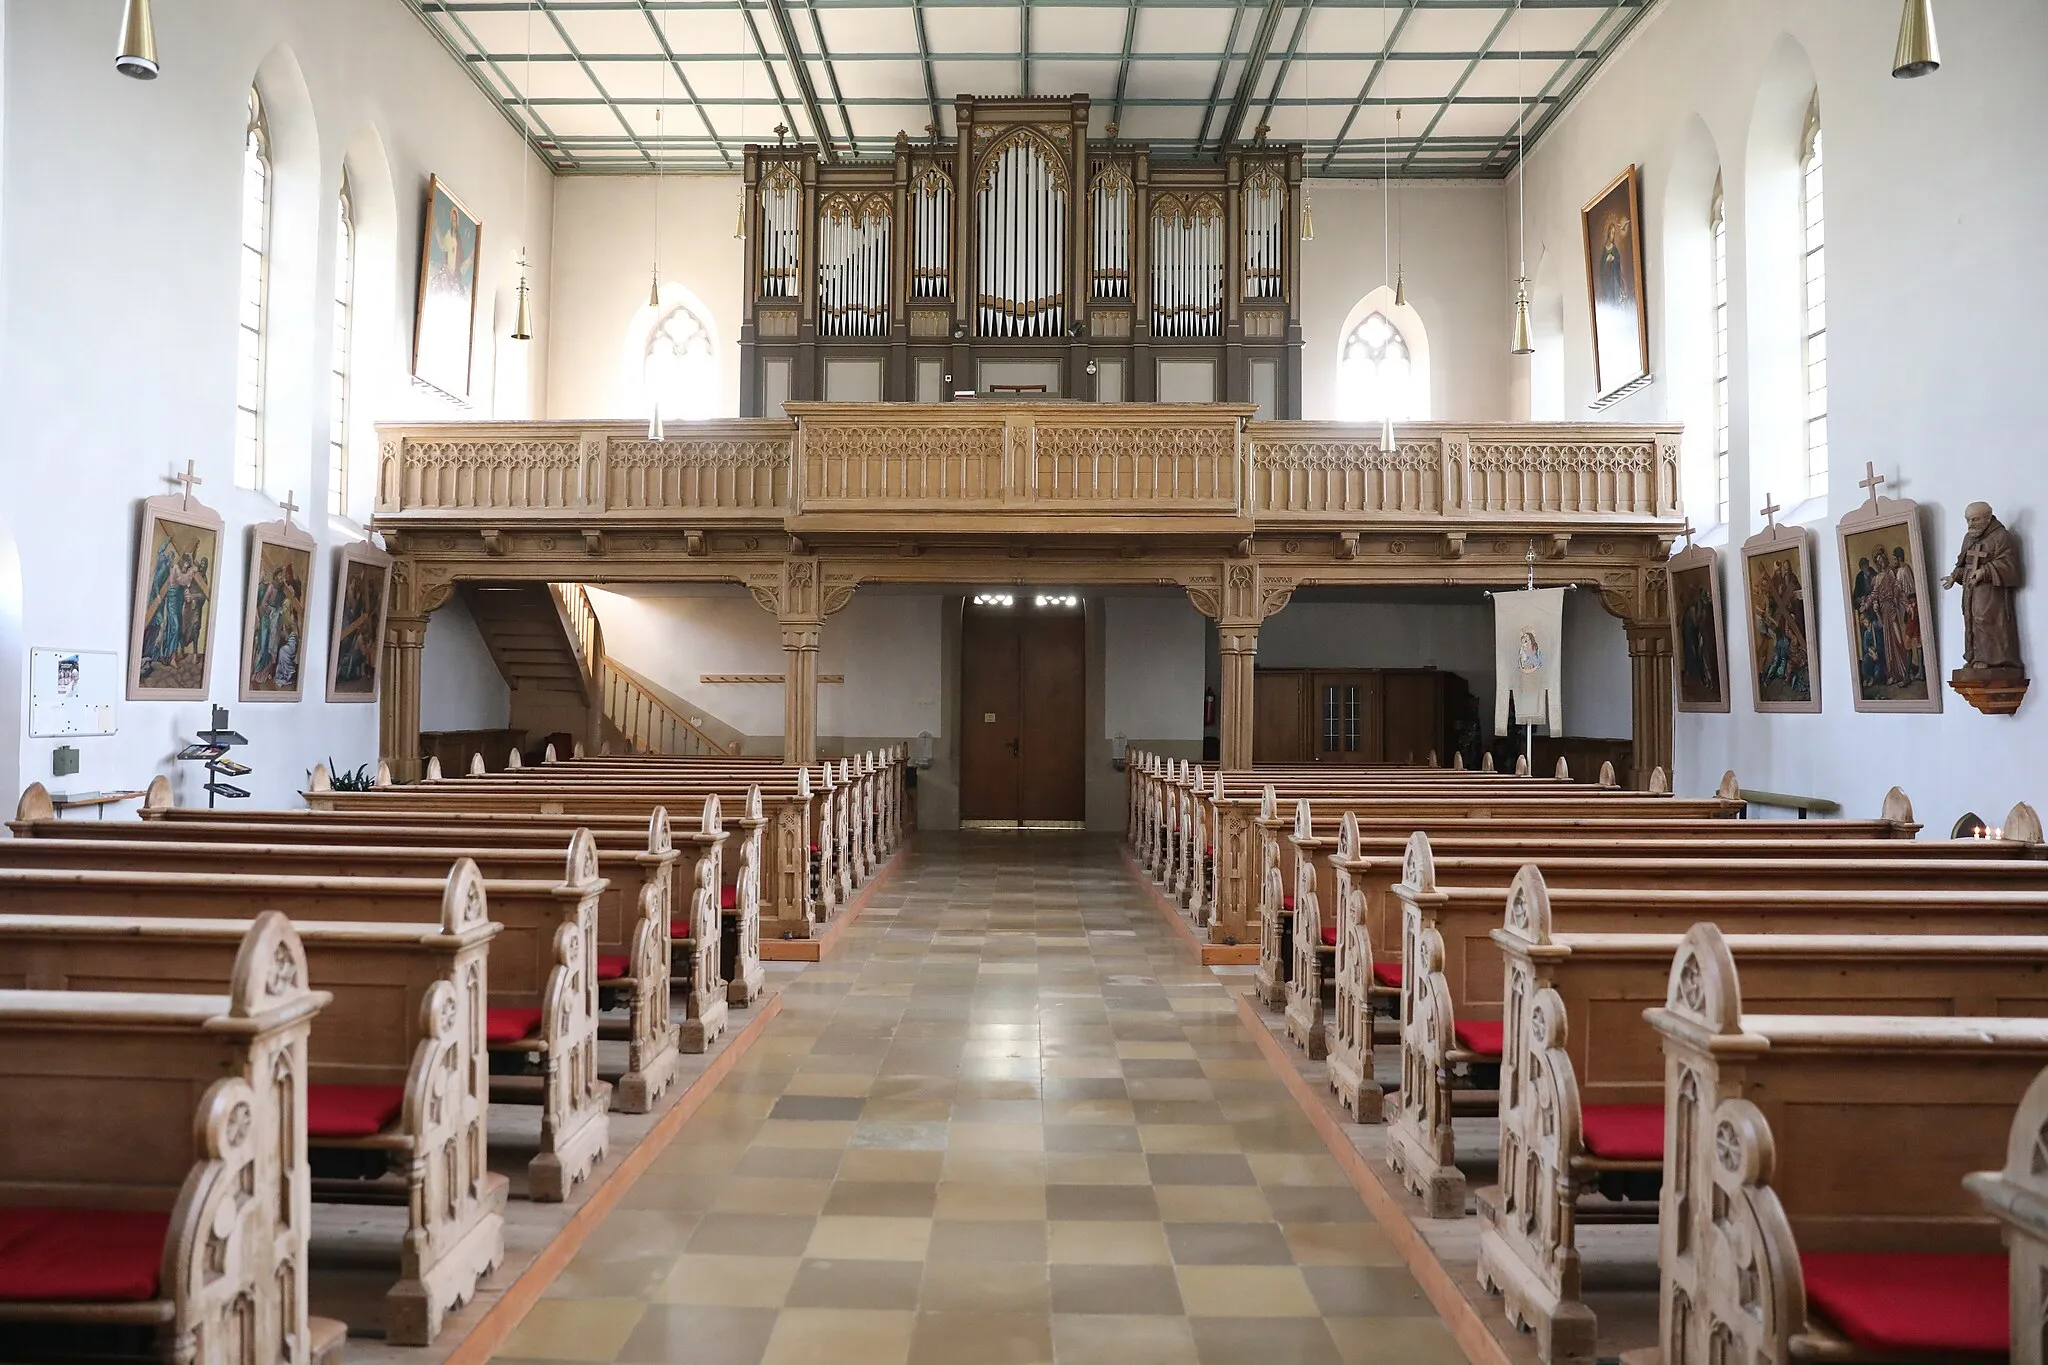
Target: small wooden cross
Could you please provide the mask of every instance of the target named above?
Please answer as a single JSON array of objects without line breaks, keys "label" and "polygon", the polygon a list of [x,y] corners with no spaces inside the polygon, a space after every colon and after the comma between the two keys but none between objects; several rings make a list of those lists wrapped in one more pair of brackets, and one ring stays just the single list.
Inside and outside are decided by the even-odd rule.
[{"label": "small wooden cross", "polygon": [[1694,528],[1689,520],[1682,526],[1680,534],[1685,538],[1687,550],[1691,550],[1693,546]]},{"label": "small wooden cross", "polygon": [[789,130],[786,124],[779,122],[775,126],[773,131],[776,133],[778,140],[778,145],[782,145]]},{"label": "small wooden cross", "polygon": [[285,514],[285,525],[287,532],[291,529],[293,514],[300,509],[294,500],[294,490],[288,490],[286,497],[279,503]]},{"label": "small wooden cross", "polygon": [[1878,490],[1887,485],[1888,481],[1875,472],[1874,464],[1866,461],[1866,478],[1858,483],[1859,487],[1866,490],[1873,505],[1878,499]]},{"label": "small wooden cross", "polygon": [[1767,494],[1767,505],[1760,509],[1760,514],[1767,518],[1767,525],[1770,530],[1775,531],[1775,514],[1783,509]]},{"label": "small wooden cross", "polygon": [[203,479],[196,475],[196,462],[188,458],[186,471],[181,475],[171,475],[166,482],[182,485],[183,507],[189,508],[190,497],[192,487],[204,483]]}]

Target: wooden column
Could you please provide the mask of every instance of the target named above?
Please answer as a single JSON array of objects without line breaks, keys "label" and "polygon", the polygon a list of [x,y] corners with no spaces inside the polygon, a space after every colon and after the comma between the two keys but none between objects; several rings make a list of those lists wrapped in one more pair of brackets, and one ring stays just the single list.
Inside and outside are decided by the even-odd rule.
[{"label": "wooden column", "polygon": [[1655,768],[1663,766],[1668,777],[1673,775],[1674,719],[1674,686],[1671,633],[1668,621],[1625,623],[1631,667],[1634,785],[1645,789]]},{"label": "wooden column", "polygon": [[1248,769],[1253,765],[1254,677],[1259,634],[1257,625],[1227,623],[1220,624],[1221,680],[1219,719],[1219,763],[1223,769]]},{"label": "wooden column", "polygon": [[819,622],[784,616],[779,618],[785,655],[785,681],[784,762],[793,766],[806,765],[817,761],[817,652],[821,630]]},{"label": "wooden column", "polygon": [[387,615],[379,703],[379,748],[395,782],[408,783],[420,780],[423,765],[420,757],[421,663],[428,618],[424,615]]}]

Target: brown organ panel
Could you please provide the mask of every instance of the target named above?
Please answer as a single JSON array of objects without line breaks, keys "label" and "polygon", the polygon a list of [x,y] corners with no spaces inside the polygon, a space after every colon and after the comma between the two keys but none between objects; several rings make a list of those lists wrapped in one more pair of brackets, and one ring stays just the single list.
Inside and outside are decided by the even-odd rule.
[{"label": "brown organ panel", "polygon": [[1461,676],[1436,670],[1259,670],[1254,683],[1254,763],[1279,764],[1312,762],[1333,765],[1426,763],[1432,750],[1447,765],[1453,750],[1449,728],[1468,690]]}]

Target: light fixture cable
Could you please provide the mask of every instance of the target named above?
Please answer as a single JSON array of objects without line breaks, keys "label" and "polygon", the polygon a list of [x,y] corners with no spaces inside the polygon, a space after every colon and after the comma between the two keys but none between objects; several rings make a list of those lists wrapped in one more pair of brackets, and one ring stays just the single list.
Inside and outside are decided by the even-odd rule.
[{"label": "light fixture cable", "polygon": [[518,259],[519,275],[514,326],[510,339],[517,341],[531,341],[532,331],[527,272],[529,263],[525,237],[530,220],[530,169],[528,163],[533,152],[531,144],[531,105],[533,42],[532,29],[534,0],[527,0],[525,38],[526,48],[522,92],[523,119],[522,123],[521,176],[521,246]]},{"label": "light fixture cable", "polygon": [[1517,44],[1515,75],[1517,110],[1517,153],[1516,166],[1518,213],[1518,276],[1511,346],[1511,355],[1528,355],[1533,353],[1526,265],[1526,108],[1523,96],[1523,69],[1524,50],[1523,31],[1518,3],[1514,16]]},{"label": "light fixture cable", "polygon": [[[1383,115],[1382,124],[1383,256],[1383,287],[1391,277],[1392,204],[1391,187],[1392,172],[1390,139],[1387,126]],[[1382,421],[1379,445],[1383,456],[1392,456],[1397,449],[1391,402],[1385,386],[1381,384]],[[1384,64],[1388,62],[1388,29],[1386,0],[1380,1],[1381,36],[1380,60]]]},{"label": "light fixture cable", "polygon": [[[665,11],[657,28],[663,49],[659,100],[655,112],[655,130],[653,155],[655,177],[652,214],[651,275],[649,307],[653,314],[649,328],[658,328],[660,321],[659,264],[661,211],[661,197],[663,185],[663,118],[667,96],[668,55],[669,47]],[[648,437],[651,441],[663,441],[665,434],[658,379],[651,373],[655,336],[651,331],[648,354],[643,360],[643,375],[646,376],[650,406]]]}]

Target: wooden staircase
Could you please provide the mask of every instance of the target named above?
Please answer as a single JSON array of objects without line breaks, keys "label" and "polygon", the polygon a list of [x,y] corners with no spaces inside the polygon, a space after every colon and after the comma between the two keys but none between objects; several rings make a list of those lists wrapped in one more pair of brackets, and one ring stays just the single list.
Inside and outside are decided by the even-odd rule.
[{"label": "wooden staircase", "polygon": [[592,734],[592,696],[571,631],[550,584],[519,584],[515,585],[466,585],[460,590],[482,638],[511,692],[510,726],[533,737],[565,733],[587,743]]}]

